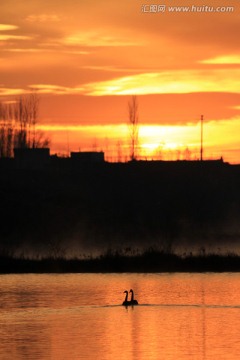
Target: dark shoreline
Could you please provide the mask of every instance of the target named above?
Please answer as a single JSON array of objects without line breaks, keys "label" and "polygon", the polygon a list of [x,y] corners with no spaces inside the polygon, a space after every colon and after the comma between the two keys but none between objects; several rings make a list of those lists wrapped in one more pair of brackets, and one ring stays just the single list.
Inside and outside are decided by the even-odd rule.
[{"label": "dark shoreline", "polygon": [[[234,166],[220,161],[174,161],[170,162],[158,161],[139,161],[122,164],[118,163],[84,164],[64,159],[52,158],[48,169],[16,169],[12,158],[8,169],[0,160],[0,272],[38,272],[59,271],[63,272],[114,271],[226,271],[240,271],[239,260],[234,256],[229,259],[228,254],[240,255],[240,165]],[[125,249],[145,249],[150,247],[159,249],[170,256],[144,256]],[[82,253],[104,254],[108,248],[118,249],[119,253],[113,260],[103,257],[87,259]],[[195,257],[181,257],[173,254],[188,254],[192,252]],[[29,259],[50,259],[35,261]],[[207,257],[217,253],[217,257]],[[73,258],[79,260],[63,260]],[[205,249],[204,253],[199,249]]]},{"label": "dark shoreline", "polygon": [[0,274],[46,273],[146,273],[167,272],[171,273],[176,272],[188,272],[192,273],[211,272],[240,272],[240,256],[232,254],[226,255],[218,255],[214,254],[194,256],[190,255],[184,257],[173,254],[151,252],[147,252],[141,255],[131,256],[121,255],[117,252],[114,254],[106,254],[96,258],[80,259],[48,258],[40,259],[15,258],[4,256],[0,257]]}]

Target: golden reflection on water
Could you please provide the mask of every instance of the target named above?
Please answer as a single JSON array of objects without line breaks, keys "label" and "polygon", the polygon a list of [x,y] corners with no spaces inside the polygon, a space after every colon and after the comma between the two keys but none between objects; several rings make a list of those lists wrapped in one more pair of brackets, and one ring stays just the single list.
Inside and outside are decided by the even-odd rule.
[{"label": "golden reflection on water", "polygon": [[[0,275],[0,359],[98,359],[102,360],[123,359],[128,360],[165,359],[170,360],[201,359],[239,359],[240,347],[240,274],[104,274],[77,274],[73,275]],[[123,290],[133,288],[140,305],[126,308],[120,305],[124,298]]]}]

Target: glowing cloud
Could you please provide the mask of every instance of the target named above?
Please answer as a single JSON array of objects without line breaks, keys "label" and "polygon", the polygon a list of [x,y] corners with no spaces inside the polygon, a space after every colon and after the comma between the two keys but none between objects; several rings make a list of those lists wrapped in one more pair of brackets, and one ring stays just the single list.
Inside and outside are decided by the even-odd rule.
[{"label": "glowing cloud", "polygon": [[0,35],[0,41],[16,40],[28,40],[32,38],[28,36],[14,35]]},{"label": "glowing cloud", "polygon": [[[0,34],[0,41],[17,40],[27,40],[33,38],[29,36],[16,35]],[[0,31],[10,31],[18,29],[19,27],[15,25],[5,24],[0,24]]]},{"label": "glowing cloud", "polygon": [[210,59],[208,59],[200,61],[200,63],[207,64],[240,64],[240,55],[224,55],[226,56],[221,56]]},{"label": "glowing cloud", "polygon": [[46,84],[34,84],[29,86],[32,90],[39,92],[37,93],[46,94],[55,94],[59,95],[68,94],[72,94],[81,93],[83,89],[79,87],[73,88],[56,85]]},{"label": "glowing cloud", "polygon": [[26,19],[26,21],[34,23],[37,22],[59,22],[61,20],[59,16],[55,14],[31,14],[33,15],[29,15]]},{"label": "glowing cloud", "polygon": [[[56,94],[60,95],[73,94],[79,94],[89,96],[131,95],[158,94],[182,94],[206,92],[240,93],[240,86],[238,80],[240,76],[240,69],[229,69],[227,73],[222,69],[209,71],[209,70],[172,71],[157,73],[148,73],[129,76],[106,81],[82,84],[70,87],[53,84],[35,84],[29,85],[29,88],[43,94]],[[14,89],[11,90],[13,93]]]},{"label": "glowing cloud", "polygon": [[87,95],[99,96],[104,95],[129,95],[134,94],[138,95],[147,94],[179,94],[199,92],[227,92],[240,93],[240,87],[238,79],[240,75],[240,69],[230,69],[226,75],[226,70],[214,70],[210,71],[206,70],[189,70],[191,71],[179,70],[156,73],[148,73],[119,78],[112,80],[87,84],[84,88]]},{"label": "glowing cloud", "polygon": [[6,24],[0,24],[0,31],[5,31],[14,30],[18,29],[18,26]]},{"label": "glowing cloud", "polygon": [[13,88],[0,88],[0,96],[8,96],[21,95],[27,93],[27,91],[23,89]]},{"label": "glowing cloud", "polygon": [[62,39],[62,43],[66,45],[81,45],[95,47],[99,47],[120,46],[131,46],[138,45],[137,41],[132,41],[128,39],[119,38],[117,37],[111,36],[107,34],[101,34],[101,31],[97,32],[92,32],[78,33],[67,36]]}]

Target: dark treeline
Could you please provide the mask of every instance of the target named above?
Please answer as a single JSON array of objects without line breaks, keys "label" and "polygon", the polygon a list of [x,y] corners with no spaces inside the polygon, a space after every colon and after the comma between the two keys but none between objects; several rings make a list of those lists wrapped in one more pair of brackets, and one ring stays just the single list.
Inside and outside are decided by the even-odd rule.
[{"label": "dark treeline", "polygon": [[72,164],[69,159],[52,159],[52,165],[46,170],[20,170],[9,167],[0,162],[0,254],[5,258],[13,257],[42,259],[43,258],[84,258],[84,254],[91,254],[96,257],[110,248],[127,252],[133,259],[135,248],[140,253],[150,246],[171,255],[178,254],[190,257],[196,253],[204,256],[213,251],[219,255],[231,252],[238,254],[240,214],[240,167],[217,162],[132,162],[125,164]]}]

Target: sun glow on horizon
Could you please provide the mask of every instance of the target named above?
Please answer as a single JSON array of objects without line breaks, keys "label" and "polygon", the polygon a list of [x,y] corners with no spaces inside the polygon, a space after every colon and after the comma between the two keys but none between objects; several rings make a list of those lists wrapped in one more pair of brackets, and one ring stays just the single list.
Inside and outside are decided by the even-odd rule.
[{"label": "sun glow on horizon", "polygon": [[[52,152],[63,153],[69,151],[104,151],[106,160],[115,161],[119,161],[121,156],[123,162],[129,159],[129,128],[127,124],[120,124],[116,125],[107,125],[103,126],[97,125],[86,126],[82,125],[69,126],[59,125],[38,125],[38,129],[47,132],[53,140]],[[163,125],[147,125],[143,124],[139,126],[139,135],[137,149],[137,157],[140,159],[158,160],[159,159],[173,160],[188,159],[197,160],[200,156],[200,123],[194,124],[169,126]],[[223,121],[219,122],[215,121],[207,122],[204,126],[203,136],[204,154],[204,158],[219,158],[222,156],[228,161],[235,163],[240,163],[240,149],[238,139],[238,135],[240,132],[240,117],[231,121]],[[233,157],[232,152],[234,148],[239,157]]]}]

